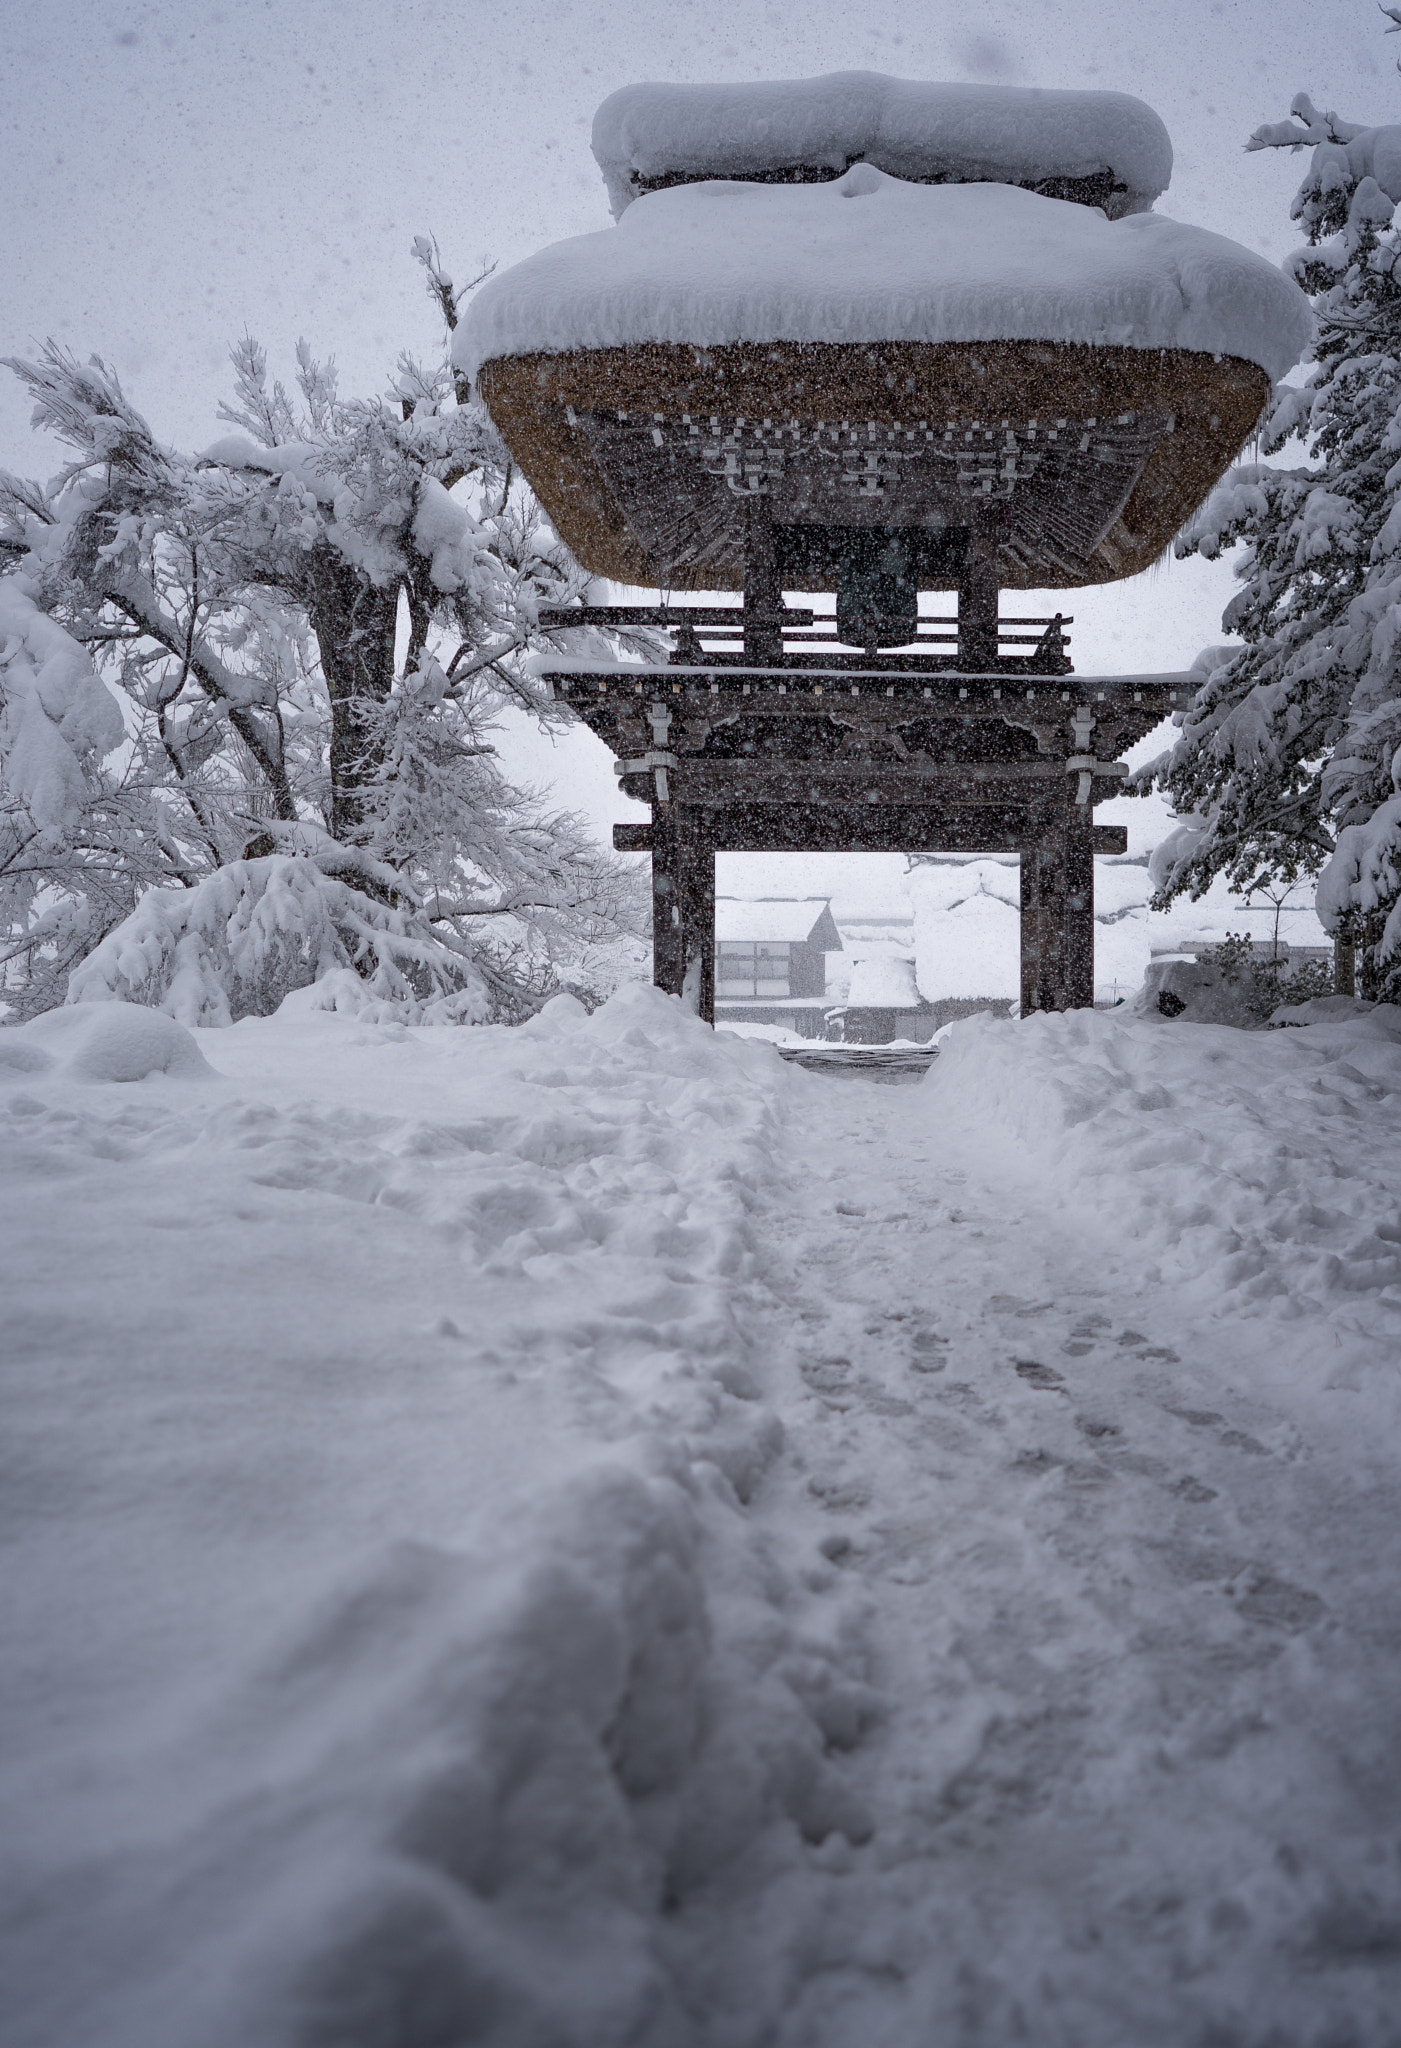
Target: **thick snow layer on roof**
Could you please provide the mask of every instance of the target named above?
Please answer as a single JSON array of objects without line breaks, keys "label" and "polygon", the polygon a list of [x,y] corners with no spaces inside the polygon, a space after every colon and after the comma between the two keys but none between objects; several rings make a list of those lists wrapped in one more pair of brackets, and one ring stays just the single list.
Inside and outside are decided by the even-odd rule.
[{"label": "thick snow layer on roof", "polygon": [[862,158],[897,176],[1032,183],[1053,177],[1084,178],[1108,169],[1126,190],[1116,198],[1121,211],[1143,211],[1168,187],[1173,149],[1163,122],[1146,104],[1126,94],[905,80],[853,70],[802,80],[712,84],[643,83],[625,87],[605,100],[594,119],[592,142],[616,218],[638,197],[639,183],[660,177],[733,178],[802,168],[841,171]]},{"label": "thick snow layer on roof", "polygon": [[1225,238],[1148,212],[1112,223],[1094,209],[996,184],[930,186],[907,183],[864,163],[828,183],[782,186],[713,181],[656,192],[630,206],[617,227],[552,245],[488,282],[472,301],[454,339],[454,362],[470,376],[495,357],[618,347],[650,342],[716,345],[780,341],[965,343],[1001,339],[1193,350],[1247,358],[1278,379],[1294,365],[1310,337],[1313,322],[1304,294],[1276,266]]},{"label": "thick snow layer on roof", "polygon": [[818,897],[789,900],[756,900],[720,897],[716,900],[715,927],[717,942],[805,943],[827,909],[828,898]]}]

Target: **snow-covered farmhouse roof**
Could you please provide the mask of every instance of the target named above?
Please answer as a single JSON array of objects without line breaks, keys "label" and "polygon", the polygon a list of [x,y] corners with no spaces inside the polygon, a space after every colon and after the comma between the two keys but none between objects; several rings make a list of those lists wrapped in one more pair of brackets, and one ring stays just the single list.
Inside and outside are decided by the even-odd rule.
[{"label": "snow-covered farmhouse roof", "polygon": [[790,182],[830,179],[863,160],[903,180],[928,183],[994,181],[1031,187],[1101,205],[1113,217],[1146,210],[1167,187],[1172,169],[1172,145],[1161,119],[1141,101],[1120,93],[913,81],[856,70],[801,80],[712,84],[644,83],[625,87],[605,100],[594,120],[592,144],[617,219],[640,195],[669,185],[714,178]]},{"label": "snow-covered farmhouse roof", "polygon": [[831,914],[829,898],[765,899],[717,897],[715,909],[715,934],[718,942],[806,944],[820,951],[843,951],[842,940]]}]

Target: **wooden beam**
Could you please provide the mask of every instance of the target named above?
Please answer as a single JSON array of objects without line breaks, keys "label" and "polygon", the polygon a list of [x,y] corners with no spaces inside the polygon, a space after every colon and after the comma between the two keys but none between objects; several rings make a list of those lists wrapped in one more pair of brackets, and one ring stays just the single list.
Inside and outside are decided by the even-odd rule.
[{"label": "wooden beam", "polygon": [[[902,835],[912,831],[918,836],[909,843],[908,851],[1009,851],[1015,833],[990,828],[982,813],[944,821],[952,839],[935,847],[927,843],[931,824],[928,812],[901,810],[886,827],[860,815],[853,821],[844,815],[813,814],[810,820],[798,822],[791,831],[730,818],[725,811],[714,813],[714,827],[720,851],[771,851],[797,847],[814,851],[850,851],[866,849],[873,835],[882,838],[881,850],[899,850]],[[651,823],[615,823],[612,832],[614,850],[621,853],[651,852],[653,839]],[[1126,826],[1093,825],[1092,848],[1096,856],[1124,855],[1128,850]]]},{"label": "wooden beam", "polygon": [[[542,629],[555,630],[579,626],[657,628],[687,624],[698,627],[741,628],[746,620],[743,608],[730,606],[578,606],[541,607],[538,623]],[[812,628],[816,616],[811,609],[784,608],[783,619],[785,627]],[[1041,620],[1015,620],[1013,624],[1043,624]]]}]

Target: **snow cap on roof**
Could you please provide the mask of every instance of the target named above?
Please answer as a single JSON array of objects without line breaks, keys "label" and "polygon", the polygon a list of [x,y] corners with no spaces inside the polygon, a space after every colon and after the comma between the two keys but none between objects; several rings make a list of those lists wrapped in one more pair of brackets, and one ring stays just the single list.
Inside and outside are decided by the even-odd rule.
[{"label": "snow cap on roof", "polygon": [[716,938],[718,942],[808,944],[823,951],[842,951],[842,941],[829,911],[829,897],[786,899],[757,899],[717,897],[715,913]]},{"label": "snow cap on roof", "polygon": [[911,182],[996,182],[1030,186],[1111,176],[1103,204],[1112,217],[1148,210],[1170,181],[1173,148],[1163,122],[1146,104],[1124,93],[905,80],[852,70],[810,79],[718,84],[639,83],[612,93],[595,115],[591,142],[617,219],[640,194],[658,185],[712,178],[747,180],[837,176],[860,159]]},{"label": "snow cap on roof", "polygon": [[453,361],[471,379],[484,361],[503,356],[676,342],[699,347],[778,341],[836,343],[1025,340],[1151,349],[1176,348],[1245,358],[1277,380],[1295,364],[1312,334],[1312,315],[1302,290],[1266,259],[1218,235],[1148,212],[1111,223],[1101,211],[993,183],[923,186],[864,164],[825,184],[776,184],[710,181],[653,193],[629,209],[618,226],[554,244],[490,279],[473,298],[454,335]]}]

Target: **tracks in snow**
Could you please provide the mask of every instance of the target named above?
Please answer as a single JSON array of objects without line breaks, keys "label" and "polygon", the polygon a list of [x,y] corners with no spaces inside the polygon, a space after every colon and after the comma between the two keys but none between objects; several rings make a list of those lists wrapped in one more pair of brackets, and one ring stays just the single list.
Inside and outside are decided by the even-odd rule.
[{"label": "tracks in snow", "polygon": [[845,1637],[851,1661],[885,1706],[879,1725],[845,1765],[874,1826],[868,1843],[823,1848],[822,1969],[793,1987],[784,2048],[890,2041],[1145,2043],[1309,2041],[1331,2024],[1369,2043],[1394,2040],[1401,1957],[1401,1809],[1388,1766],[1401,1647],[1391,1589],[1401,1556],[1386,1485],[1309,1360],[1327,1331],[1300,1325],[1298,1397],[1281,1390],[1278,1329],[1208,1312],[1145,1282],[1132,1245],[1074,1229],[1072,1188],[1057,1215],[939,1149],[935,1123],[908,1091],[812,1079],[793,1102],[792,1208],[775,1229],[768,1280],[777,1304],[763,1337],[788,1434],[788,1455],[754,1509],[811,1594],[810,1631]]}]

